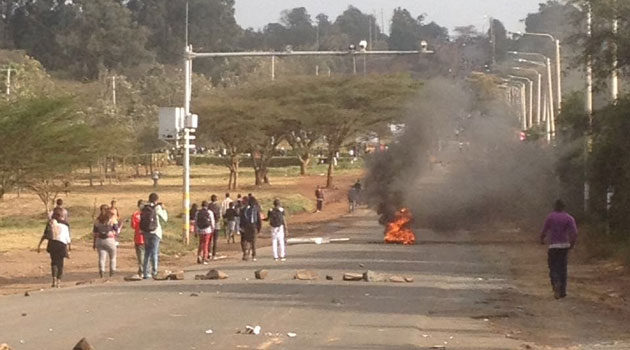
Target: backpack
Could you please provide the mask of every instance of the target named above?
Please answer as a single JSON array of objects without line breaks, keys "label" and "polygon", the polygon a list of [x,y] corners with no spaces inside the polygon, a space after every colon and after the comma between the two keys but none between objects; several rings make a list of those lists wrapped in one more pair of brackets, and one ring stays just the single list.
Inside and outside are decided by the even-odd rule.
[{"label": "backpack", "polygon": [[248,205],[248,206],[244,208],[242,212],[242,216],[244,219],[244,224],[250,225],[251,224],[257,224],[258,222],[258,214],[255,207],[253,206]]},{"label": "backpack", "polygon": [[196,222],[197,227],[201,229],[205,229],[211,226],[210,213],[209,209],[203,208],[202,209],[198,211],[197,215]]},{"label": "backpack", "polygon": [[151,233],[156,231],[158,227],[158,220],[156,211],[154,205],[150,204],[144,206],[141,211],[140,218],[140,228],[142,232],[147,233]]},{"label": "backpack", "polygon": [[275,208],[269,211],[269,217],[270,225],[275,228],[279,227],[284,225],[284,212],[278,209],[279,208]]}]

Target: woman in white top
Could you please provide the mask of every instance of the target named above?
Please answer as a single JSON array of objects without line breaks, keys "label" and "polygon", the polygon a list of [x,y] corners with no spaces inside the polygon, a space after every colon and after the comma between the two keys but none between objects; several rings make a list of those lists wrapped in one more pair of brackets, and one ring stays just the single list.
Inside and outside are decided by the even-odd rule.
[{"label": "woman in white top", "polygon": [[48,240],[46,251],[50,254],[51,262],[51,269],[53,281],[52,287],[60,288],[60,281],[63,274],[64,259],[69,257],[69,250],[71,250],[71,238],[68,224],[63,219],[63,208],[55,208],[53,211],[52,217],[47,226],[37,248],[38,254],[41,250],[41,245],[44,240]]}]

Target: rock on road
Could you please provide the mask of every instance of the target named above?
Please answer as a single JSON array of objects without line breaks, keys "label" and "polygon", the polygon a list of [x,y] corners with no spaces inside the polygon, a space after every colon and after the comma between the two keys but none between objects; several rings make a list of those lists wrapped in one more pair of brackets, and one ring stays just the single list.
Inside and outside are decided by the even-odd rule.
[{"label": "rock on road", "polygon": [[[420,244],[414,246],[382,245],[382,229],[369,212],[363,211],[357,215],[343,219],[346,225],[330,226],[326,236],[353,238],[349,243],[320,245],[297,245],[288,247],[289,261],[275,263],[270,257],[270,248],[259,249],[259,262],[243,262],[233,259],[202,267],[195,266],[188,270],[184,281],[149,281],[74,287],[31,293],[30,297],[14,295],[0,298],[0,343],[5,342],[17,349],[69,349],[84,336],[97,350],[122,349],[378,349],[456,349],[479,350],[526,349],[525,341],[512,339],[492,325],[493,318],[507,317],[513,311],[485,302],[510,287],[508,267],[486,262],[479,256],[481,248],[474,245],[463,245],[440,241],[429,232],[420,232]],[[413,283],[342,281],[344,272],[364,273],[367,269],[383,274],[413,277]],[[195,281],[194,276],[211,268],[217,268],[229,274],[229,279],[216,281]],[[320,277],[313,281],[293,280],[296,270],[315,270]],[[261,335],[245,334],[246,325],[261,326]],[[263,280],[255,280],[254,270],[268,269],[268,276]]]}]

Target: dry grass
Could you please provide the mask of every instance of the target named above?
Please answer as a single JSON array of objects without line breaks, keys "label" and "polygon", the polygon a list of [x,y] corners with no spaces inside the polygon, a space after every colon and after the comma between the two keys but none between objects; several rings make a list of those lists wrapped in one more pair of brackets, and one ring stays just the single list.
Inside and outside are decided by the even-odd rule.
[{"label": "dry grass", "polygon": [[[136,178],[125,175],[121,182],[106,183],[102,186],[95,182],[94,187],[89,187],[88,182],[84,180],[74,184],[69,194],[60,195],[69,211],[73,238],[89,237],[93,215],[100,204],[108,204],[112,199],[116,199],[122,216],[128,218],[134,210],[138,199],[147,199],[149,193],[154,191],[160,194],[160,199],[168,210],[171,218],[165,228],[165,243],[172,242],[174,251],[181,233],[182,196],[182,169],[176,165],[160,169],[163,175],[157,190],[153,188],[151,179],[147,177]],[[35,248],[45,226],[45,212],[43,204],[36,195],[27,192],[22,194],[8,193],[0,204],[0,251]],[[260,200],[264,208],[268,208],[273,198],[280,198],[290,213],[312,210],[314,205],[312,198],[313,189],[310,182],[325,183],[325,178],[320,176],[326,171],[323,166],[317,166],[312,169],[311,181],[305,186],[304,178],[297,176],[299,169],[294,167],[271,169],[271,186],[257,188],[253,186],[254,180],[252,169],[242,169],[240,177],[241,188],[233,193],[233,198],[238,193],[246,194],[252,191]],[[228,173],[226,168],[214,166],[194,166],[191,172],[191,203],[199,203],[203,200],[208,200],[211,194],[216,194],[222,199],[227,185]],[[353,176],[360,173],[360,169],[340,169],[338,173]],[[122,235],[131,236],[130,230],[124,230]]]}]

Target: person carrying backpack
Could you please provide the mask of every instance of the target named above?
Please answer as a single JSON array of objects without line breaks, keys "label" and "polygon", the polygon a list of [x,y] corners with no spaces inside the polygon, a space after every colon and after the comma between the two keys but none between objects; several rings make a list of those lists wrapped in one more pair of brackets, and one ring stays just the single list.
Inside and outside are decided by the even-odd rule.
[{"label": "person carrying backpack", "polygon": [[252,197],[248,199],[247,204],[241,211],[241,218],[240,222],[241,226],[241,246],[243,253],[243,261],[248,261],[251,252],[251,257],[252,261],[256,261],[256,246],[255,248],[257,228],[259,224],[260,214],[258,204],[255,198]]},{"label": "person carrying backpack", "polygon": [[203,201],[201,205],[201,209],[198,210],[195,217],[195,223],[196,233],[199,237],[199,243],[197,255],[197,264],[208,264],[209,245],[214,231],[214,228],[216,224],[213,212],[208,209],[208,201]]},{"label": "person carrying backpack", "polygon": [[221,211],[221,204],[219,203],[215,194],[211,195],[211,201],[208,206],[208,208],[214,215],[215,222],[213,234],[211,240],[211,250],[212,260],[216,259],[217,242],[221,226],[220,223],[222,218]]},{"label": "person carrying backpack", "polygon": [[168,214],[162,203],[158,203],[159,197],[157,193],[151,193],[149,196],[149,203],[145,204],[141,211],[140,228],[144,236],[145,246],[145,253],[143,271],[144,275],[143,278],[147,279],[151,276],[155,278],[158,272],[159,252],[159,245],[163,235],[161,222],[167,223],[168,218]]},{"label": "person carrying backpack", "polygon": [[266,220],[269,221],[271,228],[272,244],[274,259],[276,261],[286,261],[285,236],[287,229],[285,215],[285,211],[278,199],[274,199],[274,207],[268,211],[267,218]]}]

